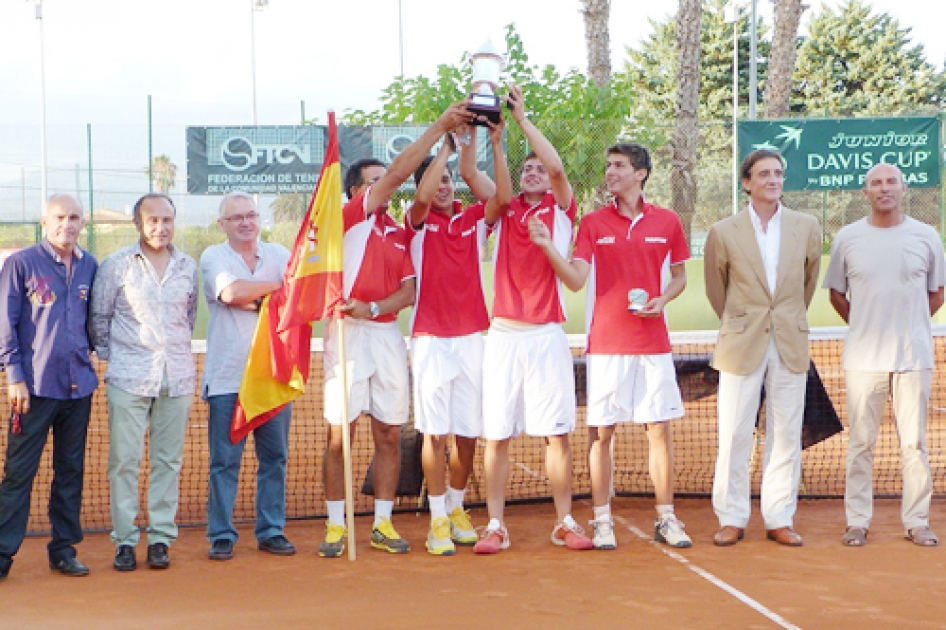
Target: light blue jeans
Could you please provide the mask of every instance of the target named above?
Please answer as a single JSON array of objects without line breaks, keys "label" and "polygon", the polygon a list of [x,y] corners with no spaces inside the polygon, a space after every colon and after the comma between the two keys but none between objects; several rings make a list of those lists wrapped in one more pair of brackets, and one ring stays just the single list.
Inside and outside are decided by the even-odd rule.
[{"label": "light blue jeans", "polygon": [[[238,395],[234,393],[207,397],[209,408],[208,437],[210,456],[208,503],[208,538],[211,542],[225,539],[235,542],[239,537],[233,523],[233,513],[241,464],[246,440],[233,444],[230,439],[230,427]],[[255,447],[258,461],[256,507],[257,515],[255,533],[257,540],[263,540],[283,534],[286,510],[286,476],[291,409],[290,403],[280,413],[253,431]]]}]

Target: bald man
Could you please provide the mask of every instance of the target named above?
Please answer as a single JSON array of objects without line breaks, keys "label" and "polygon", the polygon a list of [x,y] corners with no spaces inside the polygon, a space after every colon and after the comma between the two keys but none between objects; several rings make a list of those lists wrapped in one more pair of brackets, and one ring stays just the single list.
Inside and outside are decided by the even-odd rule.
[{"label": "bald man", "polygon": [[11,255],[0,272],[0,363],[7,375],[11,423],[3,479],[0,485],[0,580],[6,577],[26,533],[33,480],[37,472],[50,429],[54,440],[52,463],[54,474],[48,505],[53,537],[47,547],[50,568],[68,576],[86,576],[90,570],[76,558],[75,545],[83,539],[80,520],[86,440],[93,392],[99,383],[90,358],[90,341],[87,331],[89,296],[97,265],[95,259],[76,244],[85,221],[78,200],[68,195],[54,195],[49,201],[40,220],[45,233],[40,243]]},{"label": "bald man", "polygon": [[901,203],[907,189],[901,171],[894,165],[880,164],[868,171],[863,192],[871,207],[870,215],[841,229],[835,239],[823,287],[830,289],[830,301],[838,313],[850,325],[843,352],[849,422],[849,439],[845,499],[847,528],[841,542],[848,546],[865,546],[872,516],[872,487],[873,451],[888,395],[891,391],[901,450],[903,484],[901,514],[906,538],[919,546],[937,546],[938,540],[928,524],[933,485],[927,451],[927,422],[934,360],[931,318],[944,303],[944,249],[935,229],[905,215]]}]

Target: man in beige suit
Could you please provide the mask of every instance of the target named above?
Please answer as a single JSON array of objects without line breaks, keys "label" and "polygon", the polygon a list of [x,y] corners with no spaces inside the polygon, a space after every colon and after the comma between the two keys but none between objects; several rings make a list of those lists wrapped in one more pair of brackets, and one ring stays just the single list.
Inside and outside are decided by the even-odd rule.
[{"label": "man in beige suit", "polygon": [[721,321],[719,337],[712,364],[720,373],[718,400],[719,448],[713,488],[713,505],[721,526],[713,541],[718,546],[735,545],[742,537],[750,515],[750,463],[754,428],[763,384],[766,392],[766,439],[761,497],[761,509],[768,538],[786,546],[802,546],[802,537],[792,529],[801,469],[801,433],[809,356],[807,310],[816,287],[821,255],[820,228],[816,218],[790,210],[781,204],[785,162],[777,151],[762,149],[749,154],[739,168],[743,187],[749,196],[749,208],[712,226],[705,245],[705,282],[708,299]]}]

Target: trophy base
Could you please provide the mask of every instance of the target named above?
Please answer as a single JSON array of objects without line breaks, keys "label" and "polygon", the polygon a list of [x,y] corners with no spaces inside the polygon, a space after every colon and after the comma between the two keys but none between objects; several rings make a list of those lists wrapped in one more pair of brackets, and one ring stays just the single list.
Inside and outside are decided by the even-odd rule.
[{"label": "trophy base", "polygon": [[477,118],[472,121],[472,125],[483,126],[488,126],[486,122],[478,117],[481,116],[486,119],[495,124],[499,122],[502,115],[499,98],[494,95],[476,94],[471,94],[471,101],[467,106],[467,110],[477,115]]}]

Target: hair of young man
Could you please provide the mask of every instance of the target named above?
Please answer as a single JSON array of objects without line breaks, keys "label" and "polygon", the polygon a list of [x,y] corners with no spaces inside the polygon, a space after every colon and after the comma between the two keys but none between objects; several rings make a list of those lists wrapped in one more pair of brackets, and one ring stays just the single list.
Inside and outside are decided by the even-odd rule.
[{"label": "hair of young man", "polygon": [[632,143],[618,143],[608,148],[608,155],[622,155],[628,158],[631,166],[636,170],[645,169],[647,174],[641,183],[642,190],[646,183],[653,168],[652,160],[649,150],[645,147],[641,145]]},{"label": "hair of young man", "polygon": [[[416,186],[419,186],[422,179],[428,168],[435,158],[435,156],[427,155],[415,171],[413,177]],[[452,179],[453,172],[449,164],[445,166]]]},{"label": "hair of young man", "polygon": [[757,149],[748,154],[743,160],[740,166],[739,172],[741,180],[747,180],[751,179],[753,166],[760,161],[764,159],[773,158],[778,159],[784,168],[785,164],[784,158],[779,151],[768,149]]},{"label": "hair of young man", "polygon": [[133,207],[133,220],[136,224],[141,222],[140,221],[141,208],[144,202],[150,199],[163,199],[167,201],[176,215],[176,208],[172,200],[168,195],[161,193],[148,193],[139,198]]},{"label": "hair of young man", "polygon": [[224,196],[219,205],[219,217],[224,217],[228,203],[232,200],[237,199],[244,199],[249,201],[253,206],[255,210],[257,204],[251,195],[243,191],[233,191]]},{"label": "hair of young man", "polygon": [[352,190],[359,187],[365,183],[363,176],[363,171],[366,167],[377,166],[386,167],[383,162],[375,158],[363,158],[351,164],[345,174],[343,185],[346,195],[350,199],[353,197]]}]

